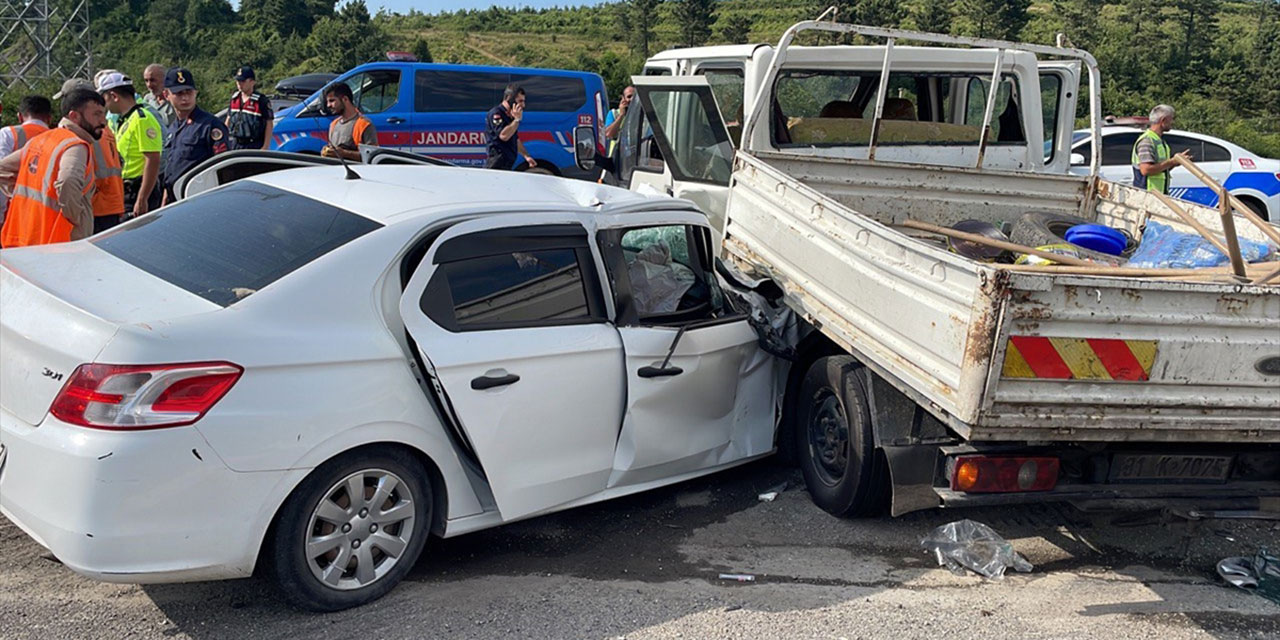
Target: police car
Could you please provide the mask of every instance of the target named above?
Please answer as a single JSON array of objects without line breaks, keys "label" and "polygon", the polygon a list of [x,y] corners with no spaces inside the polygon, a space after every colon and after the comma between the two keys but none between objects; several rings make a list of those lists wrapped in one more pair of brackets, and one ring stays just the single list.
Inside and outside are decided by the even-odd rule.
[{"label": "police car", "polygon": [[[1280,221],[1280,160],[1263,158],[1223,139],[1185,131],[1173,130],[1163,137],[1174,154],[1190,148],[1192,160],[1259,215],[1273,222]],[[1132,183],[1132,148],[1143,129],[1127,126],[1107,126],[1102,128],[1101,176],[1106,179],[1127,184]],[[1210,206],[1218,205],[1217,194],[1185,170],[1175,168],[1171,173],[1170,195]],[[1073,135],[1071,173],[1088,175],[1088,162],[1092,144],[1087,130],[1076,130]]]}]

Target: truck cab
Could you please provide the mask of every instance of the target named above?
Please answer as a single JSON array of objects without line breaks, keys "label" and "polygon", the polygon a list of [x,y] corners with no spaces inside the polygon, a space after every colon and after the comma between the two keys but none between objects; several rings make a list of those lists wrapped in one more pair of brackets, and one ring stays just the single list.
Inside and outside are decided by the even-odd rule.
[{"label": "truck cab", "polygon": [[[626,187],[667,193],[694,201],[721,229],[734,151],[742,146],[828,157],[1027,172],[1065,174],[1070,167],[1072,136],[1081,72],[1078,60],[1039,60],[1033,52],[990,48],[964,49],[921,46],[787,46],[784,60],[777,60],[775,46],[760,44],[675,49],[659,53],[646,62],[643,76],[633,77],[643,109],[630,112],[614,149],[612,178]],[[746,116],[760,109],[759,127],[744,132]],[[769,87],[770,67],[779,67]],[[765,95],[769,104],[756,104]]]}]

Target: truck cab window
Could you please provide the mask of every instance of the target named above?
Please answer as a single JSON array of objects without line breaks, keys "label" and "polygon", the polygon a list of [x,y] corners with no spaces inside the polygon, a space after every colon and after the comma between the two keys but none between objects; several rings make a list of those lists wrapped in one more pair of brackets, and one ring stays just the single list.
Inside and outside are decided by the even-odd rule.
[{"label": "truck cab window", "polygon": [[708,88],[686,89],[651,89],[640,94],[646,114],[653,118],[651,124],[658,135],[653,138],[675,179],[723,185],[727,185],[732,169],[733,147],[716,109],[714,98]]},{"label": "truck cab window", "polygon": [[743,99],[745,87],[744,73],[742,68],[703,68],[698,69],[696,73],[705,77],[714,95],[722,117],[730,135],[730,141],[736,147],[741,137],[744,108]]},{"label": "truck cab window", "polygon": [[[829,70],[787,70],[780,74],[775,86],[777,120],[773,129],[774,141],[780,147],[821,147],[864,146],[869,145],[880,81],[879,71]],[[909,72],[891,72],[886,89],[878,145],[976,145],[979,141],[989,81],[977,75]],[[1007,74],[1001,81],[992,120],[991,145],[1022,145],[1026,142],[1016,78]]]}]

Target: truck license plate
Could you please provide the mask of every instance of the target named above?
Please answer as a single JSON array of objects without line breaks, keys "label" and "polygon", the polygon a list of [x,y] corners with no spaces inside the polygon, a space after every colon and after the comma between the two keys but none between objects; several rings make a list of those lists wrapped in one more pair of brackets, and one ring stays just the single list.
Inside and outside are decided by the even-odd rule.
[{"label": "truck license plate", "polygon": [[1109,480],[1123,482],[1170,480],[1209,482],[1222,482],[1227,480],[1233,456],[1195,455],[1130,454],[1118,454],[1113,457]]}]

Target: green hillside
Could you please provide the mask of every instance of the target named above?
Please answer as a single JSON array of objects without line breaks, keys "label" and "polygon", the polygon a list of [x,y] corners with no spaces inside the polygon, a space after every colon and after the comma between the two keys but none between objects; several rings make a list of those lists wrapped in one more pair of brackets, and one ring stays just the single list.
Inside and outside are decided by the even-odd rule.
[{"label": "green hillside", "polygon": [[[604,75],[611,95],[616,97],[630,75],[639,71],[646,54],[691,43],[776,42],[786,27],[799,20],[814,18],[829,4],[839,4],[844,21],[1051,43],[1060,30],[1097,57],[1102,69],[1104,111],[1116,114],[1142,114],[1159,101],[1179,107],[1179,126],[1224,136],[1267,156],[1280,157],[1280,12],[1276,0],[626,0],[594,6],[537,10],[502,8],[439,13],[370,14],[362,0],[241,0],[237,11],[225,0],[95,0],[92,4],[95,66],[118,68],[137,77],[148,62],[188,65],[203,83],[201,104],[217,109],[234,87],[229,77],[237,64],[254,64],[265,87],[284,77],[311,71],[341,71],[395,49],[415,51],[438,62],[515,65],[589,70]],[[2,97],[5,104],[15,104],[22,91],[11,91]],[[51,94],[57,85],[39,88]]]}]

